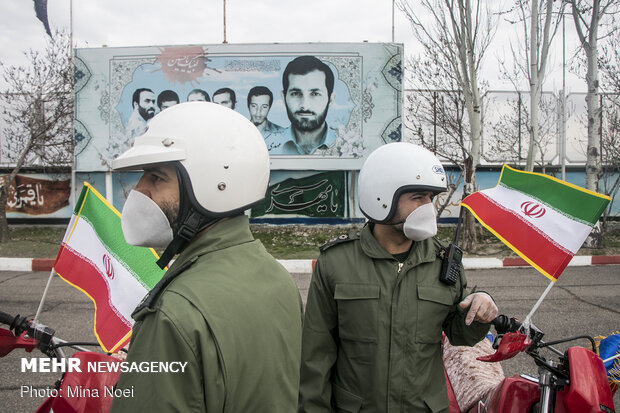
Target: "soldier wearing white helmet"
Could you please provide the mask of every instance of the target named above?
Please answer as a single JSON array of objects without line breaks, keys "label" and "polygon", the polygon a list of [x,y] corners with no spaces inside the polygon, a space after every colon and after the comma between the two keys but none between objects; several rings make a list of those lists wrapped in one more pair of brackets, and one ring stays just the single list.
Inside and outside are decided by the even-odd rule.
[{"label": "soldier wearing white helmet", "polygon": [[359,232],[342,236],[322,246],[313,274],[306,307],[302,344],[302,360],[299,412],[327,412],[334,411],[367,412],[405,411],[418,412],[448,412],[448,403],[441,352],[442,330],[454,345],[472,345],[485,336],[490,321],[497,315],[497,308],[487,293],[467,294],[465,276],[460,277],[453,285],[439,280],[445,248],[434,236],[437,232],[436,215],[432,200],[436,194],[445,191],[447,186],[445,172],[438,159],[426,149],[409,143],[392,143],[380,147],[369,155],[359,174],[358,195],[360,209],[370,222]]},{"label": "soldier wearing white helmet", "polygon": [[299,378],[301,319],[301,302],[297,288],[289,274],[252,236],[244,211],[264,198],[269,178],[269,158],[263,138],[251,122],[238,113],[213,103],[191,102],[176,105],[155,116],[144,134],[136,139],[132,148],[117,158],[113,165],[116,170],[145,170],[143,175],[125,203],[121,220],[124,235],[129,244],[166,249],[158,263],[163,269],[174,255],[179,254],[164,276],[133,313],[135,323],[127,362],[175,362],[186,363],[182,372],[150,374],[123,372],[116,386],[122,389],[132,389],[133,397],[114,399],[113,412],[138,411],[293,411],[296,406]]}]

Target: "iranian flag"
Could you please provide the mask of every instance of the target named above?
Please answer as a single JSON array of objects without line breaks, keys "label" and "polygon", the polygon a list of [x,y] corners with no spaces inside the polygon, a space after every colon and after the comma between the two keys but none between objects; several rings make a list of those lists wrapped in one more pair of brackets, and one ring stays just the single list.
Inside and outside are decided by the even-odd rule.
[{"label": "iranian flag", "polygon": [[556,281],[569,262],[582,245],[610,201],[609,197],[584,189],[544,174],[519,171],[504,165],[497,187],[477,192],[466,197],[461,204],[470,210],[482,224],[526,261],[551,280]]},{"label": "iranian flag", "polygon": [[87,295],[95,304],[94,332],[103,350],[107,352],[117,352],[130,338],[133,321],[131,314],[140,301],[165,273],[156,264],[157,254],[151,249],[132,246],[126,243],[122,232],[119,212],[110,204],[89,184],[85,183],[72,215],[54,265],[54,269],[61,278]]}]

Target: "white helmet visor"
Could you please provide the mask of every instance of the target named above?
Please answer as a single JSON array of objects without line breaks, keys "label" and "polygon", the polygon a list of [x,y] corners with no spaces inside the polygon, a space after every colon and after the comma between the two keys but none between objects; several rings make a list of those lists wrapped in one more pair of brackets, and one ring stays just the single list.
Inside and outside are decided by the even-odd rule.
[{"label": "white helmet visor", "polygon": [[166,138],[159,139],[151,135],[144,135],[135,138],[134,145],[128,150],[112,161],[112,168],[117,171],[140,170],[145,165],[166,162],[185,160],[186,156],[186,152],[183,140]]}]

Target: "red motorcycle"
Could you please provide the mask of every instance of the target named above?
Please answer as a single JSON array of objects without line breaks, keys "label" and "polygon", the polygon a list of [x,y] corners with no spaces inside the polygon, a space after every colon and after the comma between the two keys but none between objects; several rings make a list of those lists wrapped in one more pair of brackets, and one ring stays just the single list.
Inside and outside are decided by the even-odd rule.
[{"label": "red motorcycle", "polygon": [[[522,413],[547,412],[564,413],[591,412],[614,413],[613,396],[601,358],[597,355],[594,340],[586,335],[550,342],[542,342],[543,333],[534,326],[530,326],[526,335],[524,327],[513,318],[499,316],[493,323],[498,334],[493,345],[496,350],[495,354],[477,358],[486,362],[497,362],[510,359],[522,351],[532,357],[539,368],[539,377],[525,375],[503,378],[499,384],[466,410],[460,410],[450,379],[446,376],[450,401],[450,413],[475,412]],[[95,343],[73,343],[64,341],[54,336],[55,331],[47,326],[35,324],[23,317],[10,315],[0,312],[0,323],[8,325],[9,330],[0,327],[0,358],[21,347],[28,352],[36,348],[59,363],[68,359],[62,348],[69,347],[79,350],[71,356],[71,360],[85,366],[90,362],[120,363],[119,359],[84,349],[83,345],[99,345]],[[35,412],[42,413],[108,412],[112,398],[98,397],[111,389],[118,379],[120,372],[96,373],[85,371],[71,371],[64,372],[51,394]],[[570,347],[564,354],[552,346],[584,338],[590,341],[592,350],[580,347]],[[71,388],[90,388],[90,394],[73,397],[62,397],[69,394]],[[557,359],[544,357],[540,352],[545,349],[550,350]]]},{"label": "red motorcycle", "polygon": [[[83,412],[104,413],[109,411],[113,397],[102,397],[108,393],[112,395],[114,391],[113,386],[117,381],[121,371],[93,372],[85,368],[71,368],[71,366],[87,366],[91,363],[103,363],[107,365],[121,363],[119,359],[101,353],[90,351],[81,346],[98,346],[98,343],[68,342],[55,337],[53,329],[41,324],[35,324],[31,321],[18,315],[14,317],[0,311],[0,324],[8,325],[9,329],[0,328],[0,357],[4,357],[14,349],[21,348],[30,353],[35,347],[53,360],[40,359],[47,363],[42,362],[38,359],[32,359],[35,365],[38,360],[40,365],[53,366],[65,371],[54,387],[49,392],[49,396],[36,411],[36,413],[74,413]],[[63,349],[68,347],[78,350],[68,358]]]},{"label": "red motorcycle", "polygon": [[[588,336],[580,336],[554,341],[544,342],[542,332],[534,326],[524,327],[515,319],[501,315],[492,321],[498,334],[493,344],[496,353],[476,358],[485,362],[497,362],[512,358],[523,351],[535,360],[539,373],[537,377],[523,375],[504,378],[497,386],[489,391],[476,403],[466,408],[466,412],[531,413],[535,412],[576,413],[591,412],[614,413],[613,395],[616,389],[612,392],[602,359],[598,356],[594,339]],[[568,348],[566,352],[559,351],[552,346],[579,339],[590,340],[591,349],[576,346]],[[450,413],[461,413],[450,379],[446,373],[450,403]],[[542,350],[549,350],[553,356],[542,356]]]}]

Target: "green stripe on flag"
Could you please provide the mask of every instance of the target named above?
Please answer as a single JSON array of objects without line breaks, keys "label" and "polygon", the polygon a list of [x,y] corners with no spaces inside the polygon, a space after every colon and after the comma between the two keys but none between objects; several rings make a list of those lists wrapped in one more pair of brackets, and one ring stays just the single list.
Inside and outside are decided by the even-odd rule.
[{"label": "green stripe on flag", "polygon": [[130,246],[126,243],[122,231],[120,219],[120,213],[99,194],[89,184],[85,183],[89,190],[83,191],[80,197],[83,201],[81,210],[77,211],[78,217],[87,221],[95,230],[101,241],[106,247],[107,250],[114,254],[119,261],[126,264],[127,268],[138,269],[153,269],[149,271],[142,271],[138,275],[143,283],[150,289],[161,279],[162,271],[156,264],[157,257],[152,249],[142,248]]},{"label": "green stripe on flag", "polygon": [[575,220],[594,226],[610,201],[609,197],[587,190],[543,174],[520,171],[504,165],[502,171],[499,184],[523,193],[570,217]]},{"label": "green stripe on flag", "polygon": [[74,207],[73,214],[76,217],[78,213],[82,206],[84,198],[88,192],[90,188],[93,188],[89,184],[85,182],[78,199],[77,199]]}]

